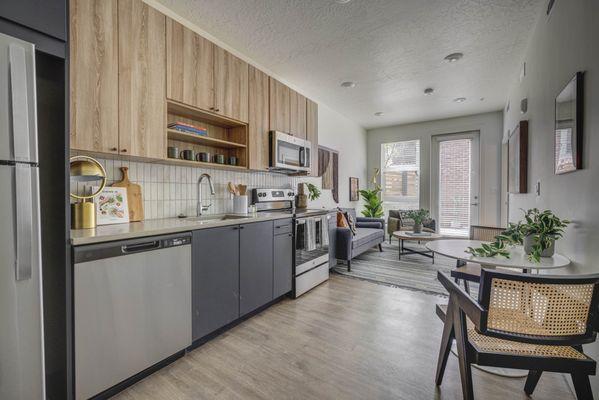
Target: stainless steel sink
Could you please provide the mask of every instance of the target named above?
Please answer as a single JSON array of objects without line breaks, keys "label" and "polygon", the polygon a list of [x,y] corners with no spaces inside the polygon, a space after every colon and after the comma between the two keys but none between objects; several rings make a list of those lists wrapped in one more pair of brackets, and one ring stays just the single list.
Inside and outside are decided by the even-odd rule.
[{"label": "stainless steel sink", "polygon": [[191,217],[185,218],[189,221],[196,221],[205,223],[216,222],[231,220],[237,220],[250,218],[252,217],[248,215],[226,214],[215,214],[213,215],[207,215],[196,217]]}]

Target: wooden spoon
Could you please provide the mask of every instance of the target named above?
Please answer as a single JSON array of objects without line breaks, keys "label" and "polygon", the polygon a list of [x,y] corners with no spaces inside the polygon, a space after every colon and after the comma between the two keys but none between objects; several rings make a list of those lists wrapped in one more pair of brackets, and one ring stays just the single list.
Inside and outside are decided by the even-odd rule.
[{"label": "wooden spoon", "polygon": [[236,195],[237,193],[237,189],[236,185],[235,185],[231,182],[229,182],[228,185],[228,189],[231,194]]}]

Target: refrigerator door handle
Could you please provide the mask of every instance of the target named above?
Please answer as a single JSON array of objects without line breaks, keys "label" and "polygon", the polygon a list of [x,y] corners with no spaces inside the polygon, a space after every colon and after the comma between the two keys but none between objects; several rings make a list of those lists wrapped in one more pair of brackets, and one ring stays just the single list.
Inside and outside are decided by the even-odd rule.
[{"label": "refrigerator door handle", "polygon": [[29,138],[30,134],[29,119],[29,101],[28,96],[29,90],[28,85],[26,55],[24,48],[12,43],[9,47],[10,77],[10,85],[12,108],[13,146],[14,159],[17,161],[30,161],[30,155],[29,151],[30,147]]},{"label": "refrigerator door handle", "polygon": [[32,228],[33,218],[32,213],[33,209],[32,192],[32,173],[30,165],[17,164],[14,169],[15,171],[15,197],[16,219],[16,258],[15,273],[17,281],[27,280],[31,278],[32,272],[32,235],[33,233]]}]

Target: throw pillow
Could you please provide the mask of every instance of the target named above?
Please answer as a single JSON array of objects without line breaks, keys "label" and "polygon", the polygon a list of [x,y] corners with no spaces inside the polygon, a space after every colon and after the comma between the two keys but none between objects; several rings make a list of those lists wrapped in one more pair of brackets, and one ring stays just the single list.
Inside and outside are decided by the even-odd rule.
[{"label": "throw pillow", "polygon": [[337,214],[337,227],[342,228],[349,228],[349,224],[343,212],[338,211]]},{"label": "throw pillow", "polygon": [[355,236],[357,231],[356,228],[356,222],[353,217],[350,213],[345,212],[344,214],[348,222],[350,230],[351,230],[353,235]]}]

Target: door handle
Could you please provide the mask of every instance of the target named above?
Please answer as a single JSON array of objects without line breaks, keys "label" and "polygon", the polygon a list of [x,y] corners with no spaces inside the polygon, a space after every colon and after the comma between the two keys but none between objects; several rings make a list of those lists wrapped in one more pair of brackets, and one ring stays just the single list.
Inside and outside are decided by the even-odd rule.
[{"label": "door handle", "polygon": [[476,203],[472,203],[469,205],[474,206],[478,206],[479,204],[477,201]]},{"label": "door handle", "polygon": [[31,278],[32,268],[32,234],[33,236],[32,225],[33,220],[32,211],[33,206],[32,197],[32,182],[31,169],[28,165],[17,164],[15,167],[15,197],[16,219],[16,240],[17,254],[15,266],[16,281],[27,280]]},{"label": "door handle", "polygon": [[10,74],[13,128],[13,149],[15,161],[29,161],[30,145],[29,140],[30,136],[29,115],[28,83],[27,78],[26,56],[25,51],[22,47],[12,44],[9,46]]},{"label": "door handle", "polygon": [[161,245],[160,241],[156,240],[157,241],[146,242],[137,244],[125,245],[121,246],[122,253],[129,254],[160,248],[162,246]]}]

